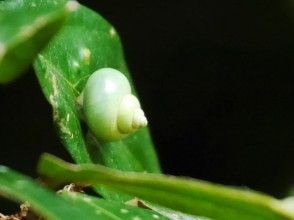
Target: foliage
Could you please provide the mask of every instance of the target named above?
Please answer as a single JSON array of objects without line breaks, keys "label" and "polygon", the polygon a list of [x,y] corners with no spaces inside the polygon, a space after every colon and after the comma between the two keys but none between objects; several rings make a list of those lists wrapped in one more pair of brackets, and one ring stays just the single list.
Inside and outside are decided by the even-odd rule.
[{"label": "foliage", "polygon": [[[61,140],[67,150],[78,165],[69,164],[52,156],[46,155],[41,158],[38,169],[40,174],[46,177],[46,183],[52,185],[74,182],[80,184],[91,184],[103,199],[76,192],[62,191],[62,193],[56,194],[41,184],[4,166],[0,166],[0,195],[21,202],[28,201],[34,211],[43,217],[53,220],[75,219],[207,219],[206,217],[217,219],[251,219],[255,220],[270,219],[274,220],[287,219],[294,219],[294,211],[287,208],[284,202],[257,192],[222,186],[198,180],[162,175],[148,128],[141,129],[128,137],[119,141],[106,143],[96,139],[88,129],[82,130],[83,120],[83,114],[79,104],[81,94],[89,76],[98,69],[105,67],[115,68],[125,74],[135,91],[130,74],[124,59],[122,47],[118,34],[112,25],[95,12],[73,1],[59,0],[7,0],[0,2],[0,83],[7,83],[13,81],[32,63],[42,90],[46,98],[52,106],[54,122]],[[135,198],[139,197],[143,207],[132,207],[124,203]]]},{"label": "foliage", "polygon": [[118,203],[110,202],[103,199],[93,198],[82,194],[69,192],[63,192],[62,196],[58,196],[36,183],[31,179],[4,166],[0,166],[0,195],[19,201],[28,201],[35,211],[47,219],[54,220],[73,219],[71,220],[92,219],[133,219],[134,217],[148,219],[156,218],[157,219],[165,219],[165,218],[156,213],[151,211],[133,207]]},{"label": "foliage", "polygon": [[67,15],[75,9],[71,4],[63,4],[58,7],[47,7],[46,5],[42,5],[38,8],[34,2],[24,5],[16,4],[16,1],[9,1],[5,2],[0,2],[0,70],[1,68],[0,77],[0,83],[8,83],[20,75],[23,70],[29,66],[34,58],[53,36],[61,27]]},{"label": "foliage", "polygon": [[164,206],[190,214],[210,217],[214,219],[245,219],[259,220],[282,219],[294,219],[294,211],[288,210],[281,201],[260,193],[252,191],[226,187],[198,180],[168,176],[161,174],[153,174],[129,172],[123,172],[107,168],[102,166],[89,164],[79,165],[70,164],[50,155],[43,155],[38,166],[38,171],[42,174],[58,183],[74,182],[86,184],[103,184],[114,189],[158,204]]}]

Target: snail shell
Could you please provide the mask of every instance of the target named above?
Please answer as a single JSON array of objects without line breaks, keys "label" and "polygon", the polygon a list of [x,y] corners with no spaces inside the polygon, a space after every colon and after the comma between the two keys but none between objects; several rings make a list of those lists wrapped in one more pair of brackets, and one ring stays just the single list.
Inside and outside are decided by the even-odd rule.
[{"label": "snail shell", "polygon": [[110,141],[115,141],[123,138],[129,134],[134,132],[140,128],[147,126],[147,120],[141,107],[139,101],[135,96],[131,94],[131,87],[127,78],[119,71],[111,68],[105,68],[95,71],[89,78],[83,92],[83,110],[86,121],[90,129],[98,140],[109,142]]}]

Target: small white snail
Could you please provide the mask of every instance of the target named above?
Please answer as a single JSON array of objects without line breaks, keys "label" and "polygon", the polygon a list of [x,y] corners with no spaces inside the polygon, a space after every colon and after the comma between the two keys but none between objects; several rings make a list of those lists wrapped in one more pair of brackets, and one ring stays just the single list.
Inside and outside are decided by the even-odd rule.
[{"label": "small white snail", "polygon": [[90,129],[97,139],[101,141],[108,142],[118,140],[124,137],[142,127],[147,126],[147,120],[137,98],[131,94],[131,88],[128,80],[120,71],[110,68],[104,68],[98,70],[91,75],[87,82],[82,94],[82,101],[84,117]]}]

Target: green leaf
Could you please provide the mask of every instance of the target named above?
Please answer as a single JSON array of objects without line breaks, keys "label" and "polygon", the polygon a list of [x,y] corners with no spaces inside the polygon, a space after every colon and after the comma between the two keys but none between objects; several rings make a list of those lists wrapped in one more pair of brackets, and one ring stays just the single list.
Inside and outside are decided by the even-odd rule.
[{"label": "green leaf", "polygon": [[210,220],[209,218],[196,216],[194,215],[190,215],[164,207],[160,206],[147,202],[146,201],[135,198],[135,199],[128,201],[127,203],[134,206],[138,207],[142,207],[147,208],[153,211],[158,213],[163,216],[169,218],[167,219],[184,220]]},{"label": "green leaf", "polygon": [[294,211],[286,207],[283,202],[264,194],[253,191],[245,190],[214,184],[208,182],[192,179],[167,176],[160,174],[155,174],[128,172],[122,172],[105,167],[91,164],[75,165],[67,163],[53,156],[47,155],[43,155],[39,163],[38,172],[60,183],[67,182],[75,182],[95,184],[103,184],[111,188],[169,208],[193,215],[203,216],[215,219],[225,220],[229,219],[244,220],[271,220],[294,219]]},{"label": "green leaf", "polygon": [[167,219],[185,220],[212,220],[210,219],[205,217],[201,217],[190,215],[177,211],[158,206],[149,206],[153,211],[158,213],[165,217],[169,218]]},{"label": "green leaf", "polygon": [[[78,220],[85,219],[85,215],[89,219],[97,219],[101,216],[93,212],[89,212],[89,210],[93,210],[93,208],[90,209],[87,204],[83,203],[79,203],[73,202],[65,199],[47,190],[35,182],[31,179],[12,170],[4,166],[0,166],[0,195],[18,201],[22,202],[27,201],[36,213],[37,213],[49,220]],[[109,219],[108,217],[103,219]]]},{"label": "green leaf", "polygon": [[70,15],[61,31],[48,46],[39,56],[34,66],[43,91],[46,97],[53,107],[54,121],[57,126],[60,136],[65,146],[76,162],[81,163],[89,162],[96,163],[101,163],[110,167],[122,170],[156,172],[160,172],[158,161],[154,150],[152,141],[147,128],[139,130],[125,139],[115,142],[107,143],[103,143],[95,139],[89,131],[86,140],[81,129],[81,113],[77,103],[83,89],[87,80],[92,73],[98,69],[105,67],[111,67],[117,69],[126,75],[129,80],[132,81],[125,63],[121,43],[118,34],[111,25],[95,12],[81,5],[76,12]]},{"label": "green leaf", "polygon": [[49,191],[29,178],[10,169],[4,166],[0,166],[0,195],[14,200],[23,202],[28,201],[33,210],[43,217],[50,220],[79,220],[83,219],[92,220],[100,219],[103,220],[138,219],[167,219],[158,214],[149,210],[127,206],[123,204],[115,203],[81,194],[77,193],[65,192],[61,193],[62,197],[59,195]]},{"label": "green leaf", "polygon": [[78,205],[80,204],[84,204],[84,203],[90,207],[94,213],[98,214],[102,217],[105,217],[102,219],[110,219],[119,220],[121,219],[125,220],[129,219],[131,220],[156,219],[166,219],[166,218],[157,213],[150,210],[139,208],[133,207],[116,202],[110,202],[103,199],[99,199],[94,197],[83,194],[70,192],[65,192],[61,195],[68,200],[73,202]]},{"label": "green leaf", "polygon": [[23,5],[23,1],[8,1],[0,2],[0,83],[6,83],[10,82],[19,76],[32,62],[38,52],[40,52],[52,37],[61,27],[67,15],[74,10],[73,4],[61,4],[54,7],[50,7],[41,6],[36,8],[34,3]]}]

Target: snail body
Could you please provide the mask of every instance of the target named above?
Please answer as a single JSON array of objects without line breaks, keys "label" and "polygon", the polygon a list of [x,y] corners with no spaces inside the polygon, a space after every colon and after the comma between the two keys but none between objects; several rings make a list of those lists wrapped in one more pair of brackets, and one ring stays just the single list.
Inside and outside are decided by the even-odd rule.
[{"label": "snail body", "polygon": [[139,128],[147,126],[147,120],[142,109],[141,108],[139,100],[131,93],[131,87],[127,78],[119,71],[111,68],[103,68],[94,72],[89,78],[83,91],[83,100],[82,102],[85,119],[90,129],[97,139],[106,142],[115,141],[123,138],[129,134],[134,132]]}]

